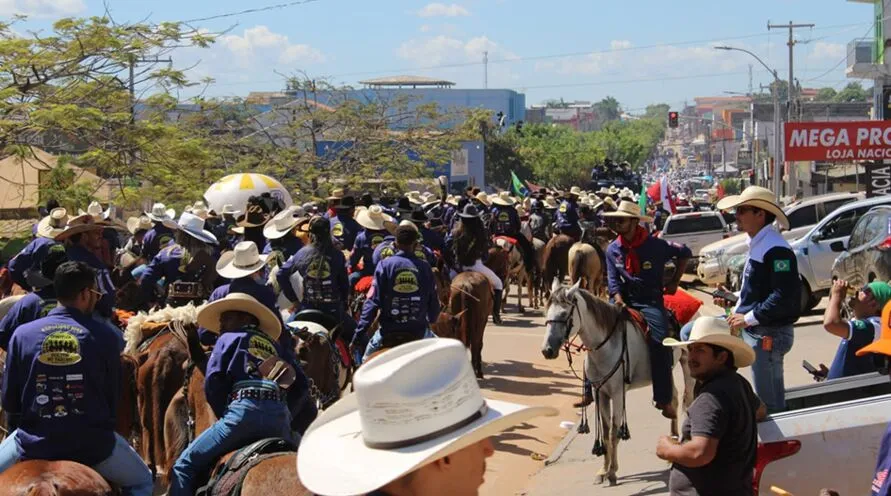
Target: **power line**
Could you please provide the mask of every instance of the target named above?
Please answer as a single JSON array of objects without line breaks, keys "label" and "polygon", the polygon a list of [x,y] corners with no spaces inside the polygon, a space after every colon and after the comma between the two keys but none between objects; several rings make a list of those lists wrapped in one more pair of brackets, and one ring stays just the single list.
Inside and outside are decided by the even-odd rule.
[{"label": "power line", "polygon": [[246,14],[250,14],[283,9],[294,6],[317,2],[321,0],[300,0],[268,6],[249,9],[199,18],[185,20],[180,22],[187,24],[196,22],[212,20],[237,16]]}]

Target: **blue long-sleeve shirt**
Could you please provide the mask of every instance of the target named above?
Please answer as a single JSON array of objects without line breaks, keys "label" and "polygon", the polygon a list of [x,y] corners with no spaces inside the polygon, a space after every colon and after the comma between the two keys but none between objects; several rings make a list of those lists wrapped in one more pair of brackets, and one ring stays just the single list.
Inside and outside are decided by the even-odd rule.
[{"label": "blue long-sleeve shirt", "polygon": [[349,266],[354,271],[358,271],[359,262],[363,261],[362,274],[368,275],[374,273],[376,262],[373,257],[376,248],[390,236],[385,230],[375,230],[363,229],[356,237],[349,260]]},{"label": "blue long-sleeve shirt", "polygon": [[283,265],[276,277],[282,291],[290,301],[297,301],[297,296],[290,282],[290,276],[297,270],[303,279],[304,288],[301,309],[315,309],[325,311],[343,310],[348,300],[350,289],[346,269],[346,261],[343,253],[336,249],[332,249],[322,255],[314,246],[310,245],[303,248]]},{"label": "blue long-sleeve shirt", "polygon": [[98,289],[103,295],[96,306],[95,311],[104,317],[111,317],[115,300],[115,287],[111,278],[111,274],[109,269],[94,253],[79,245],[69,245],[67,248],[67,254],[70,261],[77,261],[84,262],[95,270],[97,274],[97,279]]},{"label": "blue long-sleeve shirt", "polygon": [[354,218],[349,217],[331,216],[329,220],[332,237],[340,243],[344,250],[350,251],[353,248],[356,237],[363,229]]},{"label": "blue long-sleeve shirt", "polygon": [[51,247],[57,243],[52,239],[42,237],[38,237],[34,239],[14,257],[9,261],[7,266],[11,277],[14,282],[26,290],[32,289],[26,278],[26,271],[35,267],[39,269],[41,263],[45,258]]},{"label": "blue long-sleeve shirt", "polygon": [[174,239],[173,231],[159,222],[155,222],[154,226],[145,233],[143,240],[143,255],[146,260],[152,260],[159,252],[163,248]]},{"label": "blue long-sleeve shirt", "polygon": [[57,303],[53,287],[50,285],[33,293],[29,293],[15,303],[6,315],[0,321],[0,348],[6,350],[15,330],[20,326],[45,316],[55,307]]},{"label": "blue long-sleeve shirt", "polygon": [[418,226],[420,235],[420,243],[431,250],[442,252],[445,244],[444,237],[438,232],[423,226]]},{"label": "blue long-sleeve shirt", "polygon": [[356,334],[362,336],[379,313],[380,335],[395,331],[412,333],[422,338],[430,323],[436,322],[440,311],[440,304],[437,296],[431,267],[427,262],[411,253],[397,251],[394,255],[381,261],[375,271],[370,298],[365,301]]},{"label": "blue long-sleeve shirt", "polygon": [[495,205],[491,210],[491,231],[493,235],[502,235],[514,237],[520,236],[521,223],[517,212],[515,208],[511,207]]},{"label": "blue long-sleeve shirt", "polygon": [[300,239],[292,235],[288,235],[283,238],[284,239],[276,240],[274,246],[272,240],[268,240],[263,249],[262,254],[269,254],[275,251],[279,251],[282,256],[282,260],[287,260],[298,252],[304,245]]},{"label": "blue long-sleeve shirt", "polygon": [[97,464],[110,456],[115,444],[115,417],[120,392],[120,355],[124,345],[121,333],[106,323],[71,308],[56,307],[46,317],[18,327],[10,342],[2,387],[2,403],[6,413],[18,418],[17,448],[21,456],[28,459],[71,460],[90,466]]},{"label": "blue long-sleeve shirt", "polygon": [[578,207],[575,201],[564,200],[560,205],[557,211],[556,218],[556,223],[559,228],[574,228],[578,226],[579,215],[578,214]]},{"label": "blue long-sleeve shirt", "polygon": [[620,293],[626,304],[635,303],[663,307],[663,285],[664,268],[667,262],[674,258],[683,259],[692,257],[692,251],[686,246],[669,242],[649,235],[640,247],[635,250],[640,262],[640,273],[631,275],[625,268],[625,260],[628,255],[628,250],[620,247],[618,239],[609,244],[606,251],[606,260],[608,280],[608,289],[610,296]]}]

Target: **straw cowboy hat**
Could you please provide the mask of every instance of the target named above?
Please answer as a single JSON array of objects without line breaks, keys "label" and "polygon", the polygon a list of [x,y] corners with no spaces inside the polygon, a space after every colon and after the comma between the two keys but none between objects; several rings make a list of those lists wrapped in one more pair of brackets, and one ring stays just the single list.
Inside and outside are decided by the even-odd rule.
[{"label": "straw cowboy hat", "polygon": [[607,194],[610,195],[618,195],[620,191],[615,185],[611,185],[607,191]]},{"label": "straw cowboy hat", "polygon": [[234,250],[223,253],[220,257],[216,265],[216,271],[222,277],[229,279],[236,279],[250,275],[256,272],[264,267],[269,255],[261,255],[256,244],[251,241],[242,241],[235,245]]},{"label": "straw cowboy hat", "polygon": [[241,210],[236,210],[232,204],[224,204],[220,212],[221,215],[230,215],[236,217],[241,214]]},{"label": "straw cowboy hat", "polygon": [[327,198],[328,201],[338,201],[342,199],[344,195],[344,190],[341,188],[336,188],[332,190],[330,194]]},{"label": "straw cowboy hat", "polygon": [[448,196],[445,203],[452,206],[457,207],[459,203],[459,198],[456,196],[452,195],[448,195]]},{"label": "straw cowboy hat", "polygon": [[618,209],[618,206],[613,198],[612,198],[608,196],[602,200],[604,204],[609,206],[614,210]]},{"label": "straw cowboy hat", "polygon": [[104,224],[97,223],[91,215],[85,214],[69,218],[67,223],[65,229],[55,235],[53,239],[57,241],[63,241],[74,235],[90,231],[101,230],[108,226]]},{"label": "straw cowboy hat", "polygon": [[252,315],[259,320],[259,329],[273,340],[278,340],[281,333],[281,324],[275,314],[268,308],[253,297],[244,293],[231,293],[223,298],[206,304],[199,308],[197,318],[198,325],[216,334],[220,334],[220,316],[223,312],[232,311],[244,312]]},{"label": "straw cowboy hat", "polygon": [[549,195],[545,197],[544,204],[544,208],[547,209],[555,209],[559,208],[559,205],[554,196]]},{"label": "straw cowboy hat", "polygon": [[373,205],[362,211],[357,214],[355,219],[357,223],[365,229],[374,230],[385,230],[388,224],[392,224],[396,222],[392,216],[384,213],[382,207],[379,205]]},{"label": "straw cowboy hat", "polygon": [[503,191],[498,193],[498,195],[493,198],[491,202],[497,205],[504,206],[513,206],[517,203],[510,195],[507,191]]},{"label": "straw cowboy hat", "polygon": [[173,220],[175,217],[175,210],[171,208],[169,209],[162,203],[155,203],[152,207],[151,211],[144,213],[153,221],[158,222],[162,222],[166,220]]},{"label": "straw cowboy hat", "polygon": [[601,214],[602,217],[611,218],[636,218],[643,222],[653,222],[652,218],[642,214],[639,205],[635,203],[627,201],[622,201],[614,212],[608,212]]},{"label": "straw cowboy hat", "polygon": [[167,220],[163,222],[163,225],[173,230],[178,230],[182,231],[196,239],[209,244],[218,244],[218,241],[212,233],[204,229],[205,221],[199,217],[193,214],[183,211],[178,222]]},{"label": "straw cowboy hat", "polygon": [[191,208],[190,212],[195,215],[203,219],[207,219],[209,212],[208,208],[204,202],[199,200],[195,202]]},{"label": "straw cowboy hat", "polygon": [[[389,350],[369,361],[355,372],[353,383],[355,391],[322,412],[307,430],[299,446],[297,469],[301,483],[313,493],[331,496],[349,496],[369,493],[421,467],[458,451],[534,417],[558,414],[554,407],[532,407],[484,398],[475,378],[463,344],[453,338],[418,340]],[[339,460],[338,471],[330,471],[330,460]]]},{"label": "straw cowboy hat", "polygon": [[405,196],[411,204],[416,205],[420,205],[424,203],[424,202],[419,191],[409,191]]},{"label": "straw cowboy hat", "polygon": [[280,239],[286,235],[302,222],[308,222],[309,218],[302,207],[296,205],[292,205],[274,216],[271,220],[266,223],[263,229],[263,235],[268,239]]},{"label": "straw cowboy hat", "polygon": [[147,216],[144,215],[139,217],[129,217],[126,222],[127,229],[132,235],[141,230],[148,230],[153,227],[153,223],[151,219]]},{"label": "straw cowboy hat", "polygon": [[582,192],[579,186],[572,186],[569,190],[568,195],[579,197],[577,196],[581,196]]},{"label": "straw cowboy hat", "polygon": [[46,216],[39,221],[36,234],[40,237],[51,239],[53,239],[64,231],[69,220],[66,208],[55,208]]},{"label": "straw cowboy hat", "polygon": [[491,201],[490,201],[487,193],[481,191],[475,196],[476,200],[487,206],[491,206]]},{"label": "straw cowboy hat", "polygon": [[107,219],[108,215],[103,209],[100,203],[96,201],[92,201],[88,206],[87,210],[85,211],[79,209],[78,216],[89,215],[93,217],[94,221],[101,222]]},{"label": "straw cowboy hat", "polygon": [[789,228],[789,222],[786,215],[776,202],[776,198],[773,192],[765,188],[757,186],[749,186],[739,195],[728,196],[718,201],[716,206],[718,210],[724,210],[733,209],[745,205],[759,208],[775,215],[779,225],[787,229]]},{"label": "straw cowboy hat", "polygon": [[856,356],[863,356],[869,353],[877,353],[887,355],[891,355],[891,304],[886,304],[883,308],[881,319],[881,332],[879,338],[868,345],[863,347],[856,351]]},{"label": "straw cowboy hat", "polygon": [[716,345],[727,349],[733,354],[735,367],[740,368],[750,366],[755,360],[755,351],[739,337],[732,335],[731,330],[726,320],[721,317],[704,316],[695,320],[688,341],[679,341],[673,338],[667,338],[663,341],[663,345],[671,347],[682,346],[687,346],[694,343],[703,343]]}]

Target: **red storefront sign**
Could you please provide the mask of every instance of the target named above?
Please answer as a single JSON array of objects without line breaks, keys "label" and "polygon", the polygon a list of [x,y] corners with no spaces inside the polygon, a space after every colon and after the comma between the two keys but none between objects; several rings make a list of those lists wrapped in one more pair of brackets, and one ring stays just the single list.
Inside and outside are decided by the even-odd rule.
[{"label": "red storefront sign", "polygon": [[840,122],[797,122],[784,124],[784,157],[786,161],[863,161],[891,159],[891,121],[874,121]]}]

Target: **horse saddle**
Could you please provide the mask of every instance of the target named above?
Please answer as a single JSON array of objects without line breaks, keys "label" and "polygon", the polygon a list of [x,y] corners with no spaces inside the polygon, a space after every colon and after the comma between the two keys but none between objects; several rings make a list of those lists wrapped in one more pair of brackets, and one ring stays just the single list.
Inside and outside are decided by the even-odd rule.
[{"label": "horse saddle", "polygon": [[516,238],[504,235],[499,235],[492,238],[495,245],[506,251],[510,251],[516,246],[518,242]]},{"label": "horse saddle", "polygon": [[195,492],[199,496],[240,496],[243,482],[250,469],[267,459],[280,456],[297,451],[297,447],[289,441],[279,438],[268,438],[257,441],[238,450],[217,470],[209,483]]},{"label": "horse saddle", "polygon": [[[629,319],[638,329],[643,334],[644,338],[648,338],[649,334],[649,325],[641,312],[629,307],[626,307]],[[680,326],[677,319],[671,310],[665,310],[667,329],[666,338],[671,337],[677,339],[680,334]]]},{"label": "horse saddle", "polygon": [[371,287],[373,280],[373,275],[367,275],[361,277],[354,286],[354,291],[359,294],[363,294],[368,292]]}]

